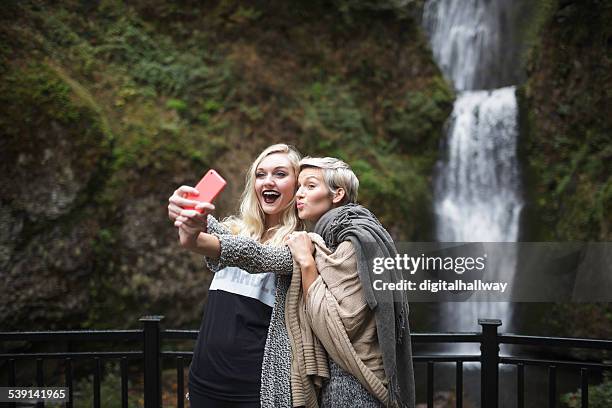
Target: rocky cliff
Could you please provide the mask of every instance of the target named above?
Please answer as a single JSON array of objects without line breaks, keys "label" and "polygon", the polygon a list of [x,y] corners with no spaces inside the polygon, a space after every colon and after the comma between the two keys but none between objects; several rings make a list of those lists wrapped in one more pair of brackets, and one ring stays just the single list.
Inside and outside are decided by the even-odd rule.
[{"label": "rocky cliff", "polygon": [[421,2],[210,2],[118,1],[78,2],[11,1],[3,5],[0,28],[0,114],[1,144],[0,261],[1,273],[0,318],[2,330],[84,327],[127,327],[136,325],[140,314],[163,314],[167,327],[196,326],[211,275],[203,267],[201,259],[182,250],[166,214],[167,198],[179,184],[194,184],[209,166],[218,169],[230,182],[217,206],[220,217],[235,210],[246,168],[262,148],[277,141],[295,144],[305,154],[339,156],[353,165],[362,182],[361,201],[373,209],[398,238],[431,239],[431,176],[444,121],[450,111],[453,95],[433,62],[417,20]]}]

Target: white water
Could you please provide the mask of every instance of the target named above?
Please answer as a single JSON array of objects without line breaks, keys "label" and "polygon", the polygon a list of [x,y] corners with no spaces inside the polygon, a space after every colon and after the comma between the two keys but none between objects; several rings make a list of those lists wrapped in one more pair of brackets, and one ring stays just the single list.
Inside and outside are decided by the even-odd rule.
[{"label": "white water", "polygon": [[444,242],[467,242],[471,241],[494,242],[512,242],[518,239],[518,219],[522,203],[519,196],[520,184],[516,152],[516,126],[517,106],[513,86],[491,91],[468,91],[460,94],[455,103],[451,118],[447,138],[446,159],[440,162],[435,186],[436,190],[435,212],[437,216],[437,240]]},{"label": "white water", "polygon": [[434,57],[444,74],[457,90],[489,89],[512,84],[515,77],[515,47],[511,46],[514,35],[509,20],[513,0],[428,0],[424,6],[423,25],[429,37]]},{"label": "white water", "polygon": [[[504,30],[511,1],[495,0],[429,0],[425,5],[423,23],[429,36],[434,57],[445,75],[458,92],[449,124],[445,144],[436,170],[434,208],[436,219],[436,239],[441,242],[515,242],[518,238],[518,222],[522,205],[520,180],[516,153],[517,133],[517,106],[514,86],[477,90],[485,88],[502,86],[508,79],[508,62],[504,60],[504,42],[512,36]],[[511,308],[507,302],[466,302],[442,305],[439,329],[445,331],[475,331],[481,329],[477,324],[477,318],[500,318],[503,322],[502,330],[507,331],[511,318]],[[486,280],[512,282],[516,261],[514,253],[493,253],[495,248],[488,246],[489,259],[495,259],[494,264],[488,264]]]}]

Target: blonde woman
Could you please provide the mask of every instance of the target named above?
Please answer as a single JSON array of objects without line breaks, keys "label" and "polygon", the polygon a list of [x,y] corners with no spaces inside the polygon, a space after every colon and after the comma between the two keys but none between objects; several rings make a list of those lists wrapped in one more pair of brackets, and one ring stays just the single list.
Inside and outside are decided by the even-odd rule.
[{"label": "blonde woman", "polygon": [[[290,348],[284,324],[269,324],[284,318],[284,295],[291,279],[287,276],[274,273],[289,266],[272,263],[263,266],[268,271],[254,275],[248,273],[248,264],[242,268],[209,263],[209,267],[215,272],[210,288],[189,374],[189,400],[192,408],[238,407],[243,408],[260,407],[261,391],[280,387],[290,389],[288,377],[282,376],[277,380],[262,375],[262,365],[275,366],[277,370],[290,370]],[[169,198],[168,213],[177,228],[181,245],[195,253],[221,255],[221,243],[204,239],[203,231],[236,238],[241,237],[262,245],[263,250],[283,245],[287,235],[302,225],[296,214],[294,199],[300,156],[296,148],[283,144],[276,144],[265,149],[252,164],[246,176],[246,186],[242,196],[239,215],[227,219],[220,223],[207,213],[215,209],[211,204],[196,202],[187,198],[189,193],[198,193],[193,187],[182,186]],[[291,396],[290,392],[280,396],[279,406],[291,406]],[[203,214],[185,208],[205,209]],[[231,252],[231,246],[227,245],[222,253]],[[268,352],[273,348],[281,351],[273,355]]]},{"label": "blonde woman", "polygon": [[[300,319],[310,328],[329,355],[330,379],[322,389],[321,406],[333,408],[350,408],[356,406],[365,408],[390,407],[415,408],[414,377],[408,315],[408,301],[402,292],[373,290],[370,268],[375,257],[396,258],[397,252],[393,239],[370,211],[356,203],[359,181],[348,165],[339,159],[327,157],[323,158],[306,158],[301,161],[296,202],[299,218],[314,225],[314,234],[293,232],[287,241],[294,259],[299,266],[294,272],[294,278],[287,296],[288,320]],[[399,282],[401,275],[397,270],[389,270],[375,278],[389,282]],[[291,344],[300,344],[301,333],[292,327],[290,333]],[[298,377],[304,378],[309,370],[302,370]]]}]

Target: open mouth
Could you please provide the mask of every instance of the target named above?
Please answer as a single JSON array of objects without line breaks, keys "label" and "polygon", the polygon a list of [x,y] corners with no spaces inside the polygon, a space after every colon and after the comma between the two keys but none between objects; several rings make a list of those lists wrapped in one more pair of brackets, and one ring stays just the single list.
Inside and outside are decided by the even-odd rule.
[{"label": "open mouth", "polygon": [[265,203],[269,204],[273,204],[281,195],[279,192],[272,190],[265,190],[261,193]]}]

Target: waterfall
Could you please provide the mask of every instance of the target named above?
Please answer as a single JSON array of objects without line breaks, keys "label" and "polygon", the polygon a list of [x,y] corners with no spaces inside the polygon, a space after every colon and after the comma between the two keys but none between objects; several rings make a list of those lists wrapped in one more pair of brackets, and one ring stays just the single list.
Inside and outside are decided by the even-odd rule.
[{"label": "waterfall", "polygon": [[444,242],[467,242],[471,241],[494,242],[512,242],[518,239],[518,218],[522,203],[518,193],[520,186],[519,173],[516,152],[517,132],[516,123],[517,109],[514,86],[490,91],[471,91],[460,94],[455,103],[451,118],[447,137],[446,156],[444,161],[439,162],[435,187],[435,213],[437,217],[436,235],[438,240]]},{"label": "waterfall", "polygon": [[[451,82],[458,93],[448,125],[447,133],[440,160],[437,164],[434,186],[434,209],[436,220],[436,239],[441,242],[515,242],[518,238],[519,217],[522,206],[520,179],[517,157],[517,104],[514,87],[510,86],[516,78],[516,63],[513,59],[515,48],[509,44],[514,37],[508,22],[512,0],[429,0],[424,7],[423,24],[429,37],[434,57],[446,78]],[[500,302],[476,303],[442,304],[440,330],[478,331],[477,318],[501,318],[507,331],[511,317],[510,304]],[[506,252],[493,256],[497,264],[487,266],[491,273],[486,279],[512,281],[516,262],[515,254]],[[490,251],[496,251],[496,246],[490,246]]]},{"label": "waterfall", "polygon": [[514,43],[515,35],[510,19],[512,7],[517,1],[507,0],[428,0],[424,6],[423,25],[429,38],[434,58],[444,74],[458,91],[481,89],[492,89],[511,85],[517,82],[517,54],[518,46]]}]

